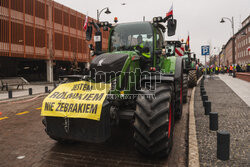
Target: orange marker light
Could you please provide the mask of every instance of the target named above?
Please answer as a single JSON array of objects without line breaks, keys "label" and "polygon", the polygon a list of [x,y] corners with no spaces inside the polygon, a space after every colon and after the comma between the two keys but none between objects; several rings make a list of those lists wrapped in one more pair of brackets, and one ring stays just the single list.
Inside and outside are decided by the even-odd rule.
[{"label": "orange marker light", "polygon": [[115,24],[116,23],[118,22],[118,18],[116,16],[114,19]]}]

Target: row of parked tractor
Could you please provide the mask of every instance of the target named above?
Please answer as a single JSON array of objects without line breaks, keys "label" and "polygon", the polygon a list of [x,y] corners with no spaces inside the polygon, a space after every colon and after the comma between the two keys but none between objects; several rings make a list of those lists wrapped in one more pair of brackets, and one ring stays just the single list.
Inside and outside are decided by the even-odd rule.
[{"label": "row of parked tractor", "polygon": [[[45,116],[43,122],[46,128],[46,133],[53,139],[63,143],[75,141],[79,141],[96,143],[105,142],[111,135],[112,126],[118,126],[121,120],[126,120],[132,123],[135,148],[141,153],[145,155],[160,157],[168,155],[173,145],[173,140],[174,126],[175,122],[181,119],[183,104],[187,102],[187,97],[188,87],[194,87],[201,74],[197,67],[198,62],[194,53],[189,50],[183,50],[183,56],[176,55],[175,49],[179,48],[183,49],[184,44],[180,41],[172,41],[164,40],[164,34],[167,30],[168,37],[175,35],[176,25],[177,21],[171,17],[155,17],[152,21],[112,24],[105,22],[97,23],[93,22],[89,23],[86,34],[86,40],[92,40],[92,29],[95,30],[95,45],[89,45],[90,53],[94,56],[90,64],[89,74],[85,75],[61,76],[61,84],[65,84],[78,81],[94,83],[103,83],[110,84],[111,88],[102,104],[101,116],[99,121],[83,118],[52,116],[57,112],[51,110],[51,114]],[[108,51],[102,51],[102,38],[101,29],[110,31]],[[68,103],[67,98],[64,97],[60,102]],[[46,109],[43,103],[42,112]],[[70,103],[75,102],[70,98]],[[52,93],[59,90],[56,88]],[[56,108],[56,101],[53,106]],[[117,98],[108,98],[111,96]]]}]

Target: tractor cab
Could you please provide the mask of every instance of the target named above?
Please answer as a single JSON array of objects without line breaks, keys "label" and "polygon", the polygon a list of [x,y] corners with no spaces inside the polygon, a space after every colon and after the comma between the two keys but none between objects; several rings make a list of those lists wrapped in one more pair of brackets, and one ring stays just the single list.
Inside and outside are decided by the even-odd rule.
[{"label": "tractor cab", "polygon": [[[153,53],[154,47],[154,41],[153,43],[154,35],[154,27],[148,22],[134,22],[132,23],[127,23],[119,24],[112,29],[110,33],[109,48],[109,52],[126,51],[134,51],[138,48],[137,47],[141,45],[145,51],[149,51],[149,52]],[[158,36],[157,43],[155,44],[159,45],[157,47],[161,46],[163,41],[163,37],[161,33],[159,32],[158,31],[157,38]]]}]

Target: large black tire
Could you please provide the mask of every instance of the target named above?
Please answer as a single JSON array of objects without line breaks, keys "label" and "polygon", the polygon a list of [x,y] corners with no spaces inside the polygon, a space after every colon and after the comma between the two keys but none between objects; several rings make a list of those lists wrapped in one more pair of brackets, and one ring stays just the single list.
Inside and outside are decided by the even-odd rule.
[{"label": "large black tire", "polygon": [[188,77],[189,79],[188,78],[189,87],[192,88],[196,86],[197,84],[197,79],[196,70],[190,70],[189,73]]},{"label": "large black tire", "polygon": [[[157,84],[155,91],[150,91],[146,89],[145,91],[140,91],[141,95],[137,99],[137,104],[135,113],[134,132],[135,148],[141,153],[145,155],[159,157],[163,157],[168,155],[171,150],[173,143],[174,116],[173,111],[173,86],[165,84]],[[154,98],[147,97],[146,94],[155,94]]]},{"label": "large black tire", "polygon": [[183,74],[183,103],[187,103],[187,99],[188,87],[188,75],[187,74]]},{"label": "large black tire", "polygon": [[175,85],[175,112],[174,110],[175,115],[173,116],[175,116],[175,120],[180,120],[182,116],[183,104],[183,72],[180,78],[180,80],[176,80]]}]

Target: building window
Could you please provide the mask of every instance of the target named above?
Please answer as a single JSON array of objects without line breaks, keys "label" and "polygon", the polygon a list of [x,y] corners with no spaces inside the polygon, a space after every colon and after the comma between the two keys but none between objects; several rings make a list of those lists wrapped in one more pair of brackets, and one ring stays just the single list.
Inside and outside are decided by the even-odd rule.
[{"label": "building window", "polygon": [[8,8],[9,6],[9,0],[1,0],[0,2],[0,6],[2,6]]},{"label": "building window", "polygon": [[16,44],[23,45],[23,25],[18,23],[11,22],[11,43]]},{"label": "building window", "polygon": [[76,16],[72,15],[70,15],[70,27],[72,28],[76,28]]},{"label": "building window", "polygon": [[40,18],[45,19],[45,4],[38,1],[35,1],[35,16]]},{"label": "building window", "polygon": [[38,47],[42,47],[40,48],[45,47],[45,30],[37,28],[35,30],[35,46]]},{"label": "building window", "polygon": [[69,26],[69,14],[67,12],[63,12],[63,16],[64,20],[63,18],[64,22],[63,24],[66,26]]},{"label": "building window", "polygon": [[31,15],[33,15],[33,0],[25,0],[25,13]]},{"label": "building window", "polygon": [[55,33],[55,49],[58,50],[63,50],[62,43],[63,39],[63,35],[59,33]]},{"label": "building window", "polygon": [[[62,11],[56,8],[54,8],[55,15],[54,13],[55,20],[55,23],[62,24]],[[52,9],[52,11],[53,11],[53,10]]]},{"label": "building window", "polygon": [[11,9],[21,12],[23,12],[23,0],[11,0]]}]

